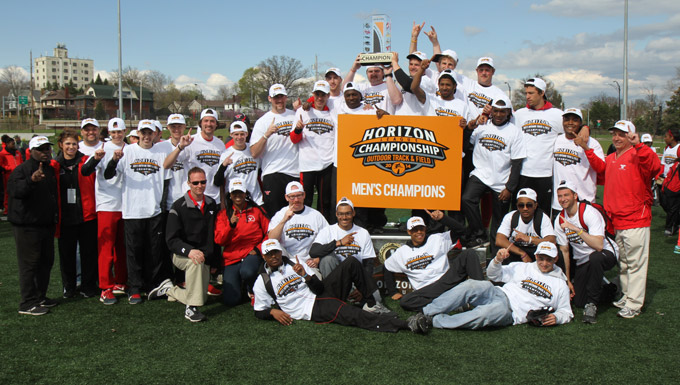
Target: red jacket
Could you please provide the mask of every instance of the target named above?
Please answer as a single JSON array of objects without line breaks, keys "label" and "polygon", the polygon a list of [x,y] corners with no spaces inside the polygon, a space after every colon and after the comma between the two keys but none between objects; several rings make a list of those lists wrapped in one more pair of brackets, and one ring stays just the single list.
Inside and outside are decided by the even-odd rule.
[{"label": "red jacket", "polygon": [[661,165],[655,152],[645,145],[640,143],[626,151],[617,158],[616,153],[609,154],[603,161],[597,157],[592,149],[585,152],[591,166],[599,175],[604,177],[604,207],[611,218],[615,230],[621,230],[644,227],[649,227],[651,223],[651,206],[653,202],[653,198],[650,186],[652,177],[658,174]]},{"label": "red jacket", "polygon": [[14,156],[10,153],[4,148],[0,153],[0,167],[6,173],[7,179],[11,173],[17,166],[23,162],[23,158],[21,154],[21,150],[19,149],[16,150]]},{"label": "red jacket", "polygon": [[237,224],[232,226],[228,217],[226,210],[222,210],[218,213],[215,225],[215,243],[224,247],[223,251],[224,267],[239,262],[247,256],[254,249],[259,251],[260,244],[266,239],[269,224],[269,220],[260,208],[248,206],[244,211],[238,212],[235,208],[234,211],[237,212],[238,220]]}]

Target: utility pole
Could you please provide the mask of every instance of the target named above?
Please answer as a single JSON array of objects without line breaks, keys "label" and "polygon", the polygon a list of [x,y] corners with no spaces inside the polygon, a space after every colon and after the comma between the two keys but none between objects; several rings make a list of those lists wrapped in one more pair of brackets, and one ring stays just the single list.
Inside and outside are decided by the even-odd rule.
[{"label": "utility pole", "polygon": [[624,37],[623,70],[623,103],[621,107],[621,119],[627,120],[627,111],[628,89],[628,49],[628,0],[625,0],[624,11]]},{"label": "utility pole", "polygon": [[35,105],[33,96],[34,82],[33,67],[32,50],[30,50],[30,67],[31,79],[30,86],[29,95],[31,102],[31,131],[33,134],[34,130],[34,119],[35,113],[34,115]]},{"label": "utility pole", "polygon": [[121,31],[121,21],[120,0],[118,0],[118,59],[119,73],[118,86],[119,100],[118,107],[119,105],[118,112],[118,117],[122,119],[123,117],[123,107],[122,84],[122,54]]}]

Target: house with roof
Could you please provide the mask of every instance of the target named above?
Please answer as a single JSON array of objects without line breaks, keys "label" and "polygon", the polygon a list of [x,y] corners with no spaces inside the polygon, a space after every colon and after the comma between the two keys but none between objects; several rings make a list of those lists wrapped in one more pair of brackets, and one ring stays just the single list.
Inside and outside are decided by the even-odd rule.
[{"label": "house with roof", "polygon": [[[98,102],[102,102],[107,119],[117,116],[119,98],[119,94],[117,85],[102,85],[90,84],[85,90],[85,94],[75,97],[75,107],[80,110],[83,116],[94,116],[94,111]],[[131,118],[142,119],[154,117],[153,96],[153,92],[142,87],[140,94],[140,89],[135,87],[132,88],[125,86],[121,89],[123,101],[122,111],[127,119]]]}]

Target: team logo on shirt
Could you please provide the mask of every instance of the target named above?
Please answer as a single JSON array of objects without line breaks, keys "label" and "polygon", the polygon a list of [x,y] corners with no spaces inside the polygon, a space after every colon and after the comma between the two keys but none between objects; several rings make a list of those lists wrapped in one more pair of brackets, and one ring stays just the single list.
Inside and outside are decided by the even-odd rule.
[{"label": "team logo on shirt", "polygon": [[361,246],[354,244],[348,244],[350,245],[345,245],[337,247],[334,252],[337,255],[342,256],[346,258],[357,255],[361,250]]},{"label": "team logo on shirt", "polygon": [[549,133],[552,129],[552,127],[548,121],[540,119],[533,119],[525,122],[522,126],[522,131],[526,134],[530,135],[535,136],[541,135]]},{"label": "team logo on shirt", "polygon": [[292,121],[282,121],[277,123],[276,122],[275,126],[277,129],[277,134],[283,136],[289,136],[292,128]]},{"label": "team logo on shirt", "polygon": [[564,166],[568,166],[573,165],[580,163],[581,159],[576,151],[569,149],[561,148],[554,151],[554,156],[555,160]]},{"label": "team logo on shirt", "polygon": [[422,254],[411,258],[406,261],[406,268],[410,270],[422,270],[426,268],[433,262],[434,256],[430,254]]},{"label": "team logo on shirt", "polygon": [[218,163],[220,158],[220,153],[219,153],[213,149],[206,149],[201,151],[196,155],[196,159],[200,162],[212,167]]},{"label": "team logo on shirt", "polygon": [[285,230],[285,234],[287,238],[291,238],[300,241],[300,240],[314,236],[315,232],[309,225],[305,224],[292,224]]},{"label": "team logo on shirt", "polygon": [[487,134],[479,139],[479,143],[485,148],[490,151],[501,151],[506,149],[507,145],[504,138],[498,135],[492,134]]},{"label": "team logo on shirt", "polygon": [[553,295],[551,291],[551,287],[545,283],[535,280],[529,277],[521,281],[521,286],[523,289],[536,296],[541,297],[548,299],[552,299]]},{"label": "team logo on shirt", "polygon": [[579,244],[583,244],[583,241],[581,237],[576,234],[578,233],[570,229],[563,229],[565,230],[565,234],[567,238],[570,243]]},{"label": "team logo on shirt", "polygon": [[257,162],[251,157],[241,157],[233,163],[233,168],[234,172],[244,174],[248,174],[253,171],[257,170]]},{"label": "team logo on shirt", "polygon": [[284,297],[289,294],[293,293],[297,291],[299,286],[303,283],[303,279],[299,275],[295,274],[296,275],[290,275],[286,277],[280,282],[279,282],[277,286],[276,291],[278,297]]},{"label": "team logo on shirt", "polygon": [[159,171],[161,167],[155,159],[145,158],[137,159],[130,164],[131,169],[135,172],[139,173],[146,176],[147,175],[153,174]]},{"label": "team logo on shirt", "polygon": [[678,159],[675,157],[670,155],[666,155],[664,159],[664,163],[667,165],[672,165]]},{"label": "team logo on shirt", "polygon": [[438,116],[446,116],[457,117],[461,116],[458,112],[447,108],[439,107],[435,109],[435,114]]},{"label": "team logo on shirt", "polygon": [[445,151],[449,148],[437,142],[436,136],[433,131],[422,128],[406,126],[388,126],[365,129],[362,140],[351,145],[354,150],[352,156],[356,159],[363,158],[363,166],[375,166],[396,176],[401,176],[409,172],[415,171],[423,167],[434,168],[436,160],[441,161],[446,159]]},{"label": "team logo on shirt", "polygon": [[469,101],[473,103],[477,108],[482,109],[483,109],[485,105],[490,104],[492,100],[487,96],[476,92],[471,92],[473,93],[468,94]]},{"label": "team logo on shirt", "polygon": [[317,134],[320,135],[327,133],[332,132],[334,128],[334,124],[331,120],[320,118],[312,118],[305,126],[308,130]]},{"label": "team logo on shirt", "polygon": [[385,98],[383,94],[376,92],[372,93],[366,93],[364,96],[364,102],[367,104],[373,105],[374,106],[382,102]]},{"label": "team logo on shirt", "polygon": [[177,161],[172,165],[171,170],[174,171],[179,171],[184,169],[184,165],[183,162]]}]

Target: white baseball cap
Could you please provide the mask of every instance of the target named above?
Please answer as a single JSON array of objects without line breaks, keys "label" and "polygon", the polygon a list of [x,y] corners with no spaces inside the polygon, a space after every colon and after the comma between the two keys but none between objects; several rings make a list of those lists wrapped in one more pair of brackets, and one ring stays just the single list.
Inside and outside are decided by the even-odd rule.
[{"label": "white baseball cap", "polygon": [[268,239],[263,242],[261,246],[261,250],[263,254],[267,254],[271,252],[276,250],[281,251],[283,251],[281,246],[278,240],[274,239]]},{"label": "white baseball cap", "polygon": [[93,125],[97,127],[98,128],[100,127],[99,122],[96,120],[98,119],[90,118],[86,118],[81,121],[80,129],[84,128],[87,125]]},{"label": "white baseball cap", "polygon": [[241,121],[235,121],[231,123],[230,128],[230,133],[232,134],[236,132],[246,132],[247,134],[248,130],[247,127],[245,123]]},{"label": "white baseball cap", "polygon": [[139,133],[142,129],[147,128],[153,130],[151,131],[155,131],[157,127],[156,126],[154,122],[150,120],[142,120],[138,122],[137,132]]},{"label": "white baseball cap", "polygon": [[116,117],[109,120],[108,125],[108,130],[109,132],[116,131],[125,131],[126,127],[124,121],[121,119]]},{"label": "white baseball cap", "polygon": [[236,191],[241,191],[245,193],[247,190],[245,186],[245,181],[241,178],[234,178],[230,180],[229,185],[229,191],[230,193]]},{"label": "white baseball cap", "polygon": [[557,187],[557,190],[564,189],[569,189],[575,193],[578,193],[575,186],[570,182],[566,180],[561,180]]},{"label": "white baseball cap", "polygon": [[577,115],[582,121],[583,119],[583,118],[581,110],[577,108],[569,108],[563,111],[562,117],[570,114]]},{"label": "white baseball cap", "polygon": [[208,109],[204,109],[201,113],[199,121],[200,121],[205,117],[212,117],[216,120],[218,120],[218,114],[216,110],[211,108],[206,108]]},{"label": "white baseball cap", "polygon": [[415,51],[406,56],[407,59],[415,58],[421,61],[426,59],[427,57],[428,56],[424,53],[420,51]]},{"label": "white baseball cap", "polygon": [[353,82],[350,82],[346,83],[343,89],[343,94],[348,91],[353,90],[354,90],[360,93],[361,95],[361,91],[355,87]]},{"label": "white baseball cap", "polygon": [[287,185],[285,191],[285,195],[288,195],[292,193],[299,192],[304,192],[304,190],[303,186],[300,182],[294,181],[287,183]]},{"label": "white baseball cap", "polygon": [[528,86],[533,86],[542,91],[545,92],[547,88],[546,82],[543,79],[539,78],[530,78],[532,79],[528,79],[524,85],[525,87]]},{"label": "white baseball cap", "polygon": [[334,67],[327,69],[324,75],[325,76],[326,76],[330,73],[333,73],[340,77],[342,77],[342,75],[340,69],[335,67]]},{"label": "white baseball cap", "polygon": [[437,79],[437,83],[443,77],[448,77],[452,79],[454,83],[458,84],[457,83],[456,78],[456,74],[453,70],[449,69],[444,69],[439,75]]},{"label": "white baseball cap", "polygon": [[635,133],[636,129],[633,123],[627,120],[619,120],[613,125],[615,126],[610,127],[609,130],[617,129],[628,133]]},{"label": "white baseball cap", "polygon": [[53,145],[51,144],[46,136],[34,136],[29,142],[29,149],[31,150],[39,147],[45,144]]},{"label": "white baseball cap", "polygon": [[653,139],[651,135],[647,133],[645,134],[643,134],[640,140],[641,142],[645,143],[649,142],[653,142]]},{"label": "white baseball cap", "polygon": [[336,206],[336,210],[341,205],[349,205],[353,210],[354,208],[353,202],[346,197],[342,197],[337,203]]},{"label": "white baseball cap", "polygon": [[557,249],[555,245],[551,242],[542,242],[540,243],[539,243],[534,254],[539,254],[548,256],[552,258],[558,257],[557,256]]},{"label": "white baseball cap", "polygon": [[316,81],[313,88],[313,92],[318,91],[325,92],[323,93],[329,94],[330,92],[330,86],[328,82],[324,80],[318,80],[320,81]]},{"label": "white baseball cap", "polygon": [[480,57],[478,60],[476,68],[482,65],[488,65],[493,68],[495,69],[494,63],[492,58],[490,57]]},{"label": "white baseball cap", "polygon": [[408,219],[407,224],[407,230],[411,230],[416,227],[419,226],[426,226],[424,221],[421,217],[415,216]]},{"label": "white baseball cap", "polygon": [[186,121],[183,115],[181,114],[172,114],[168,116],[166,125],[175,124],[181,124],[186,125]]},{"label": "white baseball cap", "polygon": [[442,53],[434,55],[433,60],[435,62],[439,62],[442,58],[446,56],[451,57],[457,64],[458,60],[458,56],[456,52],[452,50],[447,49],[447,50],[442,51]]},{"label": "white baseball cap", "polygon": [[[505,109],[512,109],[512,105],[505,93],[502,93],[500,97],[496,99],[494,99],[491,105],[496,108]],[[502,105],[498,103],[502,101],[504,104]]]},{"label": "white baseball cap", "polygon": [[159,132],[163,131],[163,127],[160,121],[158,120],[154,120],[154,124]]},{"label": "white baseball cap", "polygon": [[517,194],[517,199],[522,198],[527,198],[532,199],[535,203],[537,200],[537,194],[533,189],[529,188],[524,188],[520,190],[519,190]]},{"label": "white baseball cap", "polygon": [[285,87],[281,84],[276,83],[278,84],[273,84],[269,89],[269,97],[274,97],[278,95],[286,95],[287,97],[287,93]]},{"label": "white baseball cap", "polygon": [[139,137],[138,131],[136,129],[132,129],[127,136],[128,137]]}]

